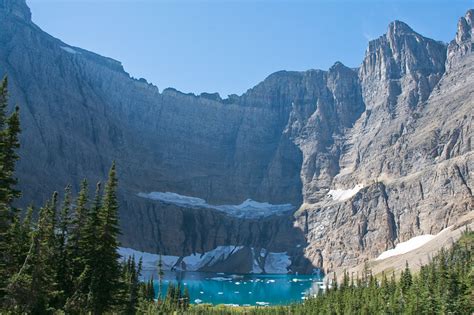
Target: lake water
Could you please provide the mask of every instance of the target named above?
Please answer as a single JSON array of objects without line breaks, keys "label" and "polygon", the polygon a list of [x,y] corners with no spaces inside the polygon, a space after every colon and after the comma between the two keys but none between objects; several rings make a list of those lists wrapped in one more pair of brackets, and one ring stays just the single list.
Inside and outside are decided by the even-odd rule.
[{"label": "lake water", "polygon": [[[277,305],[288,304],[292,302],[301,302],[308,293],[315,293],[318,289],[321,283],[321,278],[316,275],[293,275],[279,274],[269,275],[247,274],[243,275],[235,274],[209,273],[197,272],[165,272],[162,289],[164,293],[170,282],[176,283],[180,282],[183,287],[187,287],[190,293],[191,303],[233,304],[236,305]],[[158,282],[155,275],[155,292],[158,293]],[[144,278],[148,279],[152,274],[144,272]]]}]

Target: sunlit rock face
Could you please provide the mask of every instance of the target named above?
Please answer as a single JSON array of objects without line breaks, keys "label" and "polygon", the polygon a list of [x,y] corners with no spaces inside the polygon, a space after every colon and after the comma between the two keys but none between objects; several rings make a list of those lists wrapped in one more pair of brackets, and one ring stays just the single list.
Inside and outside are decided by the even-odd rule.
[{"label": "sunlit rock face", "polygon": [[307,232],[306,256],[315,264],[330,270],[359,264],[404,241],[418,235],[435,234],[449,226],[457,224],[457,220],[464,214],[474,210],[472,190],[474,182],[472,170],[474,164],[472,146],[474,111],[473,85],[474,81],[474,58],[470,52],[471,42],[465,25],[472,15],[472,9],[461,20],[456,39],[449,46],[427,39],[416,33],[403,23],[395,22],[390,25],[387,34],[370,43],[359,73],[366,110],[350,129],[345,134],[345,149],[338,162],[340,171],[332,180],[333,191],[352,192],[357,185],[363,186],[351,199],[335,200],[330,196],[307,205],[297,214],[299,227]]},{"label": "sunlit rock face", "polygon": [[[294,271],[308,271],[315,267],[327,269],[358,264],[416,235],[435,234],[472,208],[473,166],[472,146],[474,69],[472,51],[473,10],[459,20],[456,38],[448,45],[423,37],[401,21],[390,23],[386,34],[371,42],[359,68],[353,69],[336,62],[329,70],[287,71],[276,72],[240,96],[232,95],[225,99],[214,93],[185,94],[173,89],[160,90],[145,80],[131,78],[119,62],[67,44],[48,35],[32,23],[30,11],[24,0],[0,0],[0,75],[8,74],[11,90],[11,104],[21,105],[22,133],[18,175],[25,202],[33,200],[40,204],[55,190],[61,190],[68,182],[77,186],[83,177],[93,183],[105,177],[112,160],[116,160],[120,178],[121,214],[124,246],[144,251],[180,256],[208,252],[219,246],[239,246],[288,253]],[[291,204],[298,212],[264,216],[233,216],[219,210],[221,205],[239,205],[250,199],[256,202],[277,205]],[[139,197],[140,192],[169,192],[204,200],[213,207],[190,207]]]}]

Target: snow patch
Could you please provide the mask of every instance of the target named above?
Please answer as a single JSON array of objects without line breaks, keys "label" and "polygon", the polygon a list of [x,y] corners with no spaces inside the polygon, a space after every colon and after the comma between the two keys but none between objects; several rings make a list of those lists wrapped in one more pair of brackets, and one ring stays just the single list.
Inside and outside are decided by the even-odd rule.
[{"label": "snow patch", "polygon": [[339,189],[329,190],[328,195],[335,201],[343,201],[351,198],[355,195],[363,188],[363,184],[357,184],[354,188],[345,190],[346,189]]},{"label": "snow patch", "polygon": [[[181,269],[191,271],[196,271],[205,266],[211,266],[220,261],[224,261],[232,255],[243,248],[243,246],[219,246],[212,250],[203,254],[197,253],[191,255],[185,256],[179,262],[180,256],[162,255],[163,270]],[[144,270],[151,269],[156,269],[157,267],[160,255],[137,251],[129,248],[119,247],[118,253],[125,259],[134,255],[136,262],[141,258],[142,260]]]},{"label": "snow patch", "polygon": [[60,48],[67,52],[71,54],[81,54],[72,48],[67,46],[66,46],[60,46]]},{"label": "snow patch", "polygon": [[185,269],[195,271],[201,269],[202,267],[214,265],[216,262],[223,261],[227,259],[233,254],[241,250],[244,246],[219,246],[214,249],[210,251],[203,254],[195,254],[188,256],[184,257],[182,261],[185,263]]},{"label": "snow patch", "polygon": [[185,196],[171,192],[154,192],[146,193],[140,192],[137,196],[144,198],[160,201],[186,207],[214,209],[225,213],[232,216],[243,218],[257,218],[275,215],[281,215],[296,209],[292,204],[272,204],[265,202],[259,202],[249,199],[238,205],[213,205],[209,204],[203,199],[189,196]]},{"label": "snow patch", "polygon": [[[219,262],[225,261],[233,255],[244,248],[244,246],[219,246],[212,250],[204,253],[197,253],[183,257],[167,255],[162,255],[163,270],[178,270],[197,271],[207,266],[212,266]],[[277,253],[269,252],[265,249],[258,251],[251,247],[253,265],[251,273],[259,274],[264,272],[274,274],[284,274],[288,273],[288,269],[291,264],[291,260],[286,252]],[[134,250],[130,248],[119,247],[118,252],[122,260],[126,260],[129,257],[134,256],[137,262],[142,258],[143,270],[156,270],[159,261],[160,255]],[[210,279],[217,281],[228,281],[234,279],[239,279],[242,277],[237,275],[229,277],[215,277]],[[261,256],[263,252],[264,256]]]},{"label": "snow patch", "polygon": [[[145,270],[152,270],[156,269],[158,264],[160,255],[134,250],[130,248],[119,247],[118,252],[121,257],[125,260],[129,257],[134,256],[137,263],[141,257],[142,260],[143,268]],[[178,261],[179,257],[175,256],[162,255],[163,270],[171,270]]]},{"label": "snow patch", "polygon": [[436,237],[435,235],[425,234],[427,235],[422,235],[414,237],[407,241],[397,244],[395,248],[386,251],[380,254],[375,260],[382,260],[394,256],[404,254],[408,252],[418,248],[422,246]]}]

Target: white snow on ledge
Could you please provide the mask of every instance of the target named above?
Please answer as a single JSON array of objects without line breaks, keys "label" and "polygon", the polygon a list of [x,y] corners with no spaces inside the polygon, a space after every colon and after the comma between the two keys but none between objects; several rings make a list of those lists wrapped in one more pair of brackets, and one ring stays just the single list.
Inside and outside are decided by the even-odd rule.
[{"label": "white snow on ledge", "polygon": [[382,260],[394,256],[404,254],[418,248],[422,246],[436,237],[436,235],[427,234],[418,236],[412,238],[407,241],[397,244],[395,248],[386,251],[380,254],[375,260]]},{"label": "white snow on ledge", "polygon": [[265,202],[259,202],[249,199],[238,205],[213,205],[209,204],[203,199],[189,196],[185,196],[171,192],[155,192],[145,193],[141,192],[137,194],[140,197],[164,202],[178,205],[179,206],[214,209],[225,213],[229,215],[241,218],[257,218],[275,215],[281,215],[296,209],[292,204],[278,204],[276,205]]},{"label": "white snow on ledge", "polygon": [[338,189],[330,190],[327,194],[335,201],[343,201],[347,200],[351,198],[355,195],[363,188],[363,184],[357,184],[354,188],[345,190],[343,189]]},{"label": "white snow on ledge", "polygon": [[67,52],[71,54],[79,54],[79,52],[78,52],[72,48],[67,46],[60,46],[60,48]]}]

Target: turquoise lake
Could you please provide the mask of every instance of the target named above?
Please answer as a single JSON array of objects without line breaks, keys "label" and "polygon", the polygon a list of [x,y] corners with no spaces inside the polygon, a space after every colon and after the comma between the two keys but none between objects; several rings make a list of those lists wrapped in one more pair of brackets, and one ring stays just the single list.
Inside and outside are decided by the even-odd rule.
[{"label": "turquoise lake", "polygon": [[[315,293],[318,289],[321,283],[321,278],[316,275],[309,275],[277,274],[270,275],[248,274],[234,274],[191,272],[165,272],[162,289],[165,293],[168,285],[172,282],[176,284],[180,282],[182,286],[188,288],[190,295],[191,303],[231,304],[244,306],[245,305],[279,305],[288,304],[292,302],[301,302],[310,292]],[[144,272],[144,279],[149,279],[151,273]],[[155,292],[158,292],[158,281],[155,280]],[[156,273],[153,278],[156,279]]]}]

